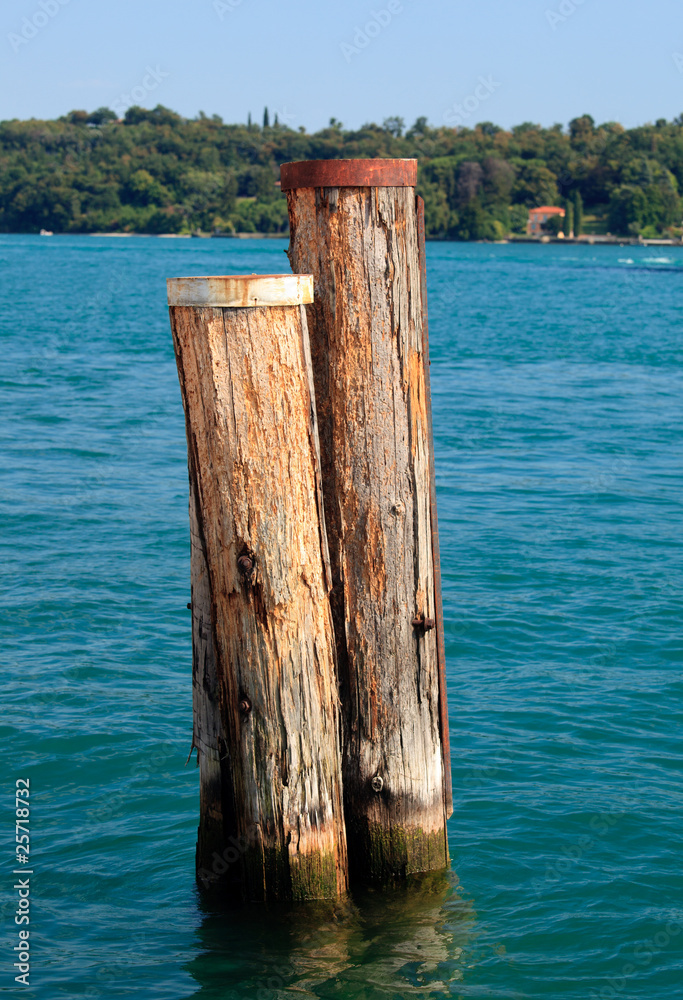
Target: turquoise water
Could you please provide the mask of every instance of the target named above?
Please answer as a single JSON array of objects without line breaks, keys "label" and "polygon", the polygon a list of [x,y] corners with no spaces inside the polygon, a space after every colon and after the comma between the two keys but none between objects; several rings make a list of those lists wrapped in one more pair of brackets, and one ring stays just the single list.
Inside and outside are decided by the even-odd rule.
[{"label": "turquoise water", "polygon": [[[428,248],[433,405],[444,591],[455,814],[449,823],[452,872],[391,893],[364,893],[337,910],[227,912],[197,895],[192,874],[198,802],[195,760],[186,765],[191,739],[189,560],[184,426],[165,301],[166,276],[286,271],[285,242],[0,236],[2,448],[1,510],[4,828],[3,985],[38,998],[375,998],[674,998],[683,996],[681,834],[683,383],[683,251],[642,248],[430,244]],[[14,985],[14,785],[25,776],[31,786],[31,987]]]}]

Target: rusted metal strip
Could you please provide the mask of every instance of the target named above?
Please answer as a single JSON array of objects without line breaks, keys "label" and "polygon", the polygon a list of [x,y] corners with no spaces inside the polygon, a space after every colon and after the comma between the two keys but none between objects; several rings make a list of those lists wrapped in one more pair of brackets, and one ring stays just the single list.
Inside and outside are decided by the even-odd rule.
[{"label": "rusted metal strip", "polygon": [[313,303],[313,276],[288,274],[272,275],[251,275],[196,277],[186,277],[167,279],[168,301],[169,306],[184,306],[226,308],[238,308],[262,306],[294,306]]},{"label": "rusted metal strip", "polygon": [[414,187],[417,182],[417,159],[350,159],[348,160],[321,160],[290,162],[281,165],[281,189],[329,187]]},{"label": "rusted metal strip", "polygon": [[430,513],[432,537],[432,555],[433,559],[439,696],[440,731],[444,766],[444,793],[446,817],[453,813],[448,706],[445,671],[446,667],[439,541],[435,477],[430,374],[427,296],[424,209],[424,200],[418,196],[416,200],[420,265],[421,298],[422,310],[422,333],[426,407],[430,448]]}]

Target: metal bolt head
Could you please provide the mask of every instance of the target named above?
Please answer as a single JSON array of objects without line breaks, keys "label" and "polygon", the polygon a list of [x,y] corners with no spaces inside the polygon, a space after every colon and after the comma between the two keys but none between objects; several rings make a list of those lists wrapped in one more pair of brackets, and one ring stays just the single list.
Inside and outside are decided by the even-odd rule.
[{"label": "metal bolt head", "polygon": [[239,710],[241,714],[245,715],[249,713],[251,709],[251,702],[246,698],[242,698],[239,703]]},{"label": "metal bolt head", "polygon": [[246,554],[242,554],[237,561],[237,565],[242,575],[247,576],[252,573],[254,564],[252,558]]},{"label": "metal bolt head", "polygon": [[376,793],[378,793],[382,790],[383,786],[383,780],[381,776],[377,775],[371,780],[371,786]]},{"label": "metal bolt head", "polygon": [[426,617],[421,613],[413,618],[411,623],[414,628],[424,632],[434,629],[436,624],[434,619]]}]

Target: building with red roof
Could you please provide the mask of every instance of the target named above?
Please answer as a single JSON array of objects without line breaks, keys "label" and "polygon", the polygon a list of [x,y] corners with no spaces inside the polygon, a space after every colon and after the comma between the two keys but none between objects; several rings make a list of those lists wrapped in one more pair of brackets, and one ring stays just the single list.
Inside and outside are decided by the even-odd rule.
[{"label": "building with red roof", "polygon": [[554,216],[559,216],[564,219],[566,210],[558,206],[542,206],[530,210],[527,225],[527,234],[533,236],[541,237],[544,233],[543,227],[545,222],[550,218]]}]

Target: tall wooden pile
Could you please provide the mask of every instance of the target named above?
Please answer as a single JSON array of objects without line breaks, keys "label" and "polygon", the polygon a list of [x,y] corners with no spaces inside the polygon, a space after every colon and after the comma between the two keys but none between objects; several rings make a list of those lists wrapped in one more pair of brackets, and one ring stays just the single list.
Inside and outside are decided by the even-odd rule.
[{"label": "tall wooden pile", "polygon": [[249,899],[334,898],[347,890],[347,863],[341,788],[337,685],[329,600],[329,568],[322,505],[315,408],[304,304],[311,301],[311,276],[281,276],[173,279],[168,282],[170,315],[186,420],[190,485],[195,739],[201,771],[201,811],[197,863],[203,881],[224,875]]},{"label": "tall wooden pile", "polygon": [[283,164],[280,181],[289,198],[290,260],[294,272],[314,275],[315,301],[307,307],[321,443],[323,488],[333,580],[332,603],[344,718],[343,777],[351,873],[376,878],[443,867],[448,863],[446,821],[451,809],[445,686],[443,679],[442,619],[437,559],[435,506],[423,264],[415,194],[416,160],[348,160]]}]

